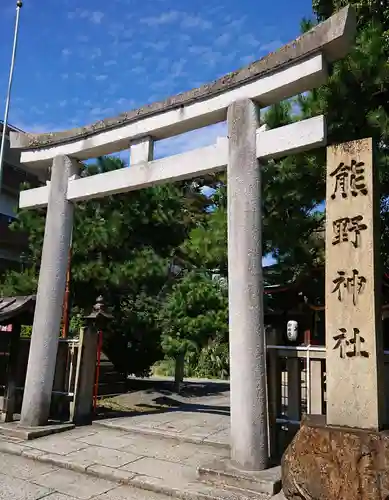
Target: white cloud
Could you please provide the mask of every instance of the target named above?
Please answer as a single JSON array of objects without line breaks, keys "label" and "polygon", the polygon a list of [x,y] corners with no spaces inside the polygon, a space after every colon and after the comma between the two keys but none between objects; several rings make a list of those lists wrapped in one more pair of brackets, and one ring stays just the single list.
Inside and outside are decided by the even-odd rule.
[{"label": "white cloud", "polygon": [[166,49],[169,44],[169,41],[161,41],[163,40],[156,42],[146,42],[144,47],[152,49],[158,52],[162,52]]},{"label": "white cloud", "polygon": [[199,129],[171,138],[156,142],[155,149],[155,157],[159,158],[182,153],[191,150],[211,145],[215,143],[217,138],[220,137],[226,136],[227,133],[225,121],[217,124]]},{"label": "white cloud", "polygon": [[16,118],[13,122],[13,125],[22,130],[31,133],[43,133],[60,131],[65,130],[71,128],[71,120],[61,123],[59,121],[53,122],[26,122],[22,119],[20,120]]},{"label": "white cloud", "polygon": [[191,14],[186,12],[181,12],[174,10],[169,10],[171,11],[164,12],[157,16],[145,17],[140,19],[140,22],[147,25],[151,27],[159,26],[169,24],[176,22],[180,22],[180,26],[185,29],[189,28],[208,29],[212,28],[212,23],[208,20],[196,15]]},{"label": "white cloud", "polygon": [[102,74],[95,76],[95,80],[98,81],[105,81],[108,77],[109,76],[105,74]]},{"label": "white cloud", "polygon": [[168,57],[162,57],[158,59],[157,71],[165,71],[169,69],[171,61],[170,60]]},{"label": "white cloud", "polygon": [[213,67],[217,66],[224,57],[223,53],[219,51],[214,51],[210,49],[203,53],[202,58],[202,62],[209,66],[213,68]]},{"label": "white cloud", "polygon": [[243,65],[247,65],[251,63],[256,60],[256,56],[253,54],[249,54],[249,55],[242,56],[240,60]]},{"label": "white cloud", "polygon": [[122,22],[118,23],[116,21],[115,23],[111,23],[109,26],[109,34],[113,35],[119,33],[117,32],[122,32],[126,30],[126,25]]},{"label": "white cloud", "polygon": [[231,34],[227,32],[225,33],[224,33],[217,38],[216,37],[215,43],[214,41],[215,46],[220,47],[226,46],[231,39]]},{"label": "white cloud", "polygon": [[260,47],[260,51],[267,52],[272,52],[280,48],[280,47],[285,44],[280,40],[278,39],[261,45]]},{"label": "white cloud", "polygon": [[138,51],[139,52],[135,52],[131,55],[132,59],[136,60],[140,60],[144,58],[144,56],[142,52]]},{"label": "white cloud", "polygon": [[249,33],[242,35],[240,38],[241,42],[252,47],[257,47],[261,44],[260,43],[256,37],[254,37],[254,35],[250,33]]},{"label": "white cloud", "polygon": [[183,69],[187,62],[187,60],[181,57],[178,61],[174,61],[171,67],[170,72],[170,78],[173,79],[181,77],[188,75],[188,73],[183,71]]},{"label": "white cloud", "polygon": [[194,46],[190,46],[188,50],[189,50],[190,53],[196,54],[198,55],[203,54],[209,50],[210,50],[209,47],[205,46],[197,45],[192,45]]},{"label": "white cloud", "polygon": [[183,28],[197,28],[203,30],[209,29],[212,27],[212,23],[210,21],[206,20],[199,16],[195,16],[188,14],[184,14],[181,24],[182,29]]},{"label": "white cloud", "polygon": [[[150,86],[151,90],[156,91],[162,91],[164,90],[166,95],[167,90],[173,86],[173,82],[169,75],[169,77],[168,78],[160,79],[151,83]],[[148,102],[154,102],[152,101],[148,100],[150,101]]]},{"label": "white cloud", "polygon": [[74,11],[68,12],[68,19],[85,19],[89,21],[94,24],[100,24],[102,20],[104,17],[104,13],[100,11],[91,11],[86,9],[76,8]]},{"label": "white cloud", "polygon": [[112,66],[117,65],[117,61],[112,59],[110,60],[105,61],[103,65],[106,67],[108,67]]},{"label": "white cloud", "polygon": [[89,37],[85,35],[81,35],[77,36],[76,40],[82,43],[87,43],[89,41]]},{"label": "white cloud", "polygon": [[131,69],[130,71],[135,74],[141,74],[146,72],[146,71],[145,67],[141,66],[136,66],[132,68]]},{"label": "white cloud", "polygon": [[181,42],[187,43],[191,42],[192,38],[189,34],[185,33],[180,33],[178,37]]},{"label": "white cloud", "polygon": [[[212,47],[206,46],[196,45],[192,46],[188,48],[189,53],[201,56],[202,57],[198,59],[203,63],[212,68],[219,65],[223,62],[230,62],[237,56],[237,51],[229,51],[213,50]],[[217,75],[214,76],[217,77]]]},{"label": "white cloud", "polygon": [[140,23],[145,24],[149,26],[157,26],[171,23],[179,19],[179,12],[174,10],[171,10],[166,12],[162,13],[158,16],[148,17],[142,18],[140,19]]},{"label": "white cloud", "polygon": [[100,108],[102,107],[95,107],[90,110],[90,115],[94,118],[98,117],[101,118],[105,118],[109,115],[113,114],[114,110],[112,107]]},{"label": "white cloud", "polygon": [[241,18],[237,19],[232,18],[232,16],[228,16],[224,19],[226,24],[224,27],[224,31],[228,32],[241,30],[246,20],[246,16],[242,16]]},{"label": "white cloud", "polygon": [[30,113],[37,115],[43,115],[44,113],[44,111],[36,106],[32,106],[30,109]]},{"label": "white cloud", "polygon": [[102,49],[99,47],[95,47],[86,51],[88,59],[93,60],[94,60],[101,57],[102,55]]},{"label": "white cloud", "polygon": [[116,104],[121,107],[128,109],[133,107],[135,106],[135,102],[133,99],[129,99],[122,97],[116,100]]},{"label": "white cloud", "polygon": [[72,51],[71,50],[67,48],[63,48],[61,52],[62,54],[62,56],[67,57],[72,54]]},{"label": "white cloud", "polygon": [[109,95],[112,95],[116,93],[116,92],[119,88],[119,84],[118,84],[114,82],[110,82],[107,89],[105,89],[105,93]]},{"label": "white cloud", "polygon": [[95,24],[100,24],[105,14],[99,11],[95,11],[93,12],[92,12],[89,18],[90,21]]}]

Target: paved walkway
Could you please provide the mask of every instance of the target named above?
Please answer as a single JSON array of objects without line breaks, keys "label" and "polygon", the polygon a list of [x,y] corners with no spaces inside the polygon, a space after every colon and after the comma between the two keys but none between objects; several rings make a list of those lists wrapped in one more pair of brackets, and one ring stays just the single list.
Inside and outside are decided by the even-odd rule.
[{"label": "paved walkway", "polygon": [[125,486],[120,486],[116,483],[102,479],[89,477],[85,475],[68,470],[64,470],[54,466],[37,462],[21,457],[0,453],[1,470],[0,475],[0,500],[36,500],[40,499],[51,500],[86,500],[90,499],[97,500],[168,500],[164,495]]},{"label": "paved walkway", "polygon": [[[267,495],[253,495],[208,485],[200,481],[197,476],[197,468],[229,456],[229,394],[225,393],[198,397],[184,398],[166,395],[168,409],[153,399],[152,408],[146,408],[145,413],[107,418],[97,421],[91,426],[79,427],[70,431],[29,441],[0,436],[0,453],[8,453],[7,458],[0,455],[1,462],[6,464],[0,471],[0,499],[21,499],[35,500],[43,497],[50,500],[95,499],[164,500],[167,496],[195,500],[252,500],[269,499]],[[121,404],[126,407],[125,401],[121,399]]]},{"label": "paved walkway", "polygon": [[[0,453],[5,452],[10,454],[2,463],[9,464],[0,470],[4,477],[5,490],[0,493],[0,499],[36,500],[50,493],[49,500],[98,499],[164,500],[166,496],[184,499],[203,500],[252,500],[269,499],[267,495],[248,495],[206,484],[198,480],[197,473],[198,466],[210,465],[215,461],[228,456],[229,450],[225,445],[208,440],[209,415],[201,420],[197,420],[196,428],[201,429],[200,422],[204,423],[204,434],[199,430],[196,437],[203,439],[203,444],[196,444],[158,434],[151,434],[120,430],[119,426],[129,424],[130,418],[118,419],[116,424],[118,428],[107,427],[98,423],[91,426],[76,428],[70,431],[29,441],[22,441],[15,438],[0,437]],[[179,412],[169,414],[153,415],[160,426],[169,425],[168,415],[174,419],[169,421],[175,425],[177,436],[179,421],[189,423],[189,416]],[[16,460],[23,460],[24,466],[18,468]],[[13,497],[5,492],[14,489]],[[217,427],[218,423],[216,416],[212,423]],[[65,494],[71,498],[60,496]],[[117,484],[123,485],[120,489]]]},{"label": "paved walkway", "polygon": [[192,443],[203,443],[227,448],[229,444],[229,422],[230,418],[229,411],[217,406],[207,405],[208,406],[192,404],[180,409],[161,412],[155,412],[148,415],[144,414],[127,417],[111,418],[107,418],[98,422],[98,425],[108,428],[154,436],[169,437]]},{"label": "paved walkway", "polygon": [[[174,490],[183,495],[187,492],[206,493],[212,489],[197,481],[197,466],[212,463],[218,457],[227,456],[229,450],[204,444],[200,446],[192,443],[180,442],[175,439],[163,439],[159,436],[150,436],[112,429],[97,425],[93,425],[30,441],[24,441],[4,439],[0,441],[0,451],[6,451],[47,464],[96,477],[154,491],[169,494]],[[103,492],[91,490],[90,495],[81,498],[90,498]],[[39,483],[43,486],[56,486],[55,474],[52,483]],[[61,474],[57,473],[59,482]]]},{"label": "paved walkway", "polygon": [[110,418],[110,412],[102,412],[101,425],[111,428],[115,428],[127,432],[133,432],[165,437],[171,437],[193,443],[204,443],[228,447],[229,443],[230,409],[230,401],[229,384],[223,381],[194,381],[186,380],[180,396],[171,392],[172,381],[168,378],[155,378],[149,379],[132,379],[133,390],[127,393],[114,398],[114,408],[123,410],[117,412],[114,418]]}]

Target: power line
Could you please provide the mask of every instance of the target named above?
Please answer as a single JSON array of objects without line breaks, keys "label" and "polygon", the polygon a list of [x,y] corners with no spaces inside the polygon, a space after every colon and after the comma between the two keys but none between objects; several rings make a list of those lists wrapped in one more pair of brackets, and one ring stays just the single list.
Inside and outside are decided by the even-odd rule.
[{"label": "power line", "polygon": [[5,105],[5,110],[0,150],[0,193],[1,195],[2,177],[4,159],[5,145],[5,140],[7,131],[11,92],[12,90],[13,77],[15,62],[16,53],[17,47],[19,26],[20,14],[20,10],[24,3],[20,0],[16,1],[16,15],[14,36],[10,69],[7,93]]}]

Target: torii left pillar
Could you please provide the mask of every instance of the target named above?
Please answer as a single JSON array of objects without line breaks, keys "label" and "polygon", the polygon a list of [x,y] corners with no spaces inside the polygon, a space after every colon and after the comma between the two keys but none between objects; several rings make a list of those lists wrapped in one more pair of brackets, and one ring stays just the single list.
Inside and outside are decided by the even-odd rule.
[{"label": "torii left pillar", "polygon": [[73,224],[74,208],[72,203],[67,200],[68,179],[79,172],[79,165],[76,161],[66,156],[61,155],[54,158],[51,171],[51,178],[41,262],[35,311],[29,357],[20,422],[21,426],[34,426],[45,425],[48,421],[55,370],[66,278],[69,251]]}]

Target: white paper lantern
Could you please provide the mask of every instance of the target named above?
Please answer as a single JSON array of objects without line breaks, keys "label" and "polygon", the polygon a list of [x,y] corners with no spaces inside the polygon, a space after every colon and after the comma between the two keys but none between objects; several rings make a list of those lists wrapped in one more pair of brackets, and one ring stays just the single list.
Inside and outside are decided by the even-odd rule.
[{"label": "white paper lantern", "polygon": [[289,341],[293,342],[297,340],[298,332],[298,325],[297,321],[293,320],[289,320],[287,324],[287,337]]}]

